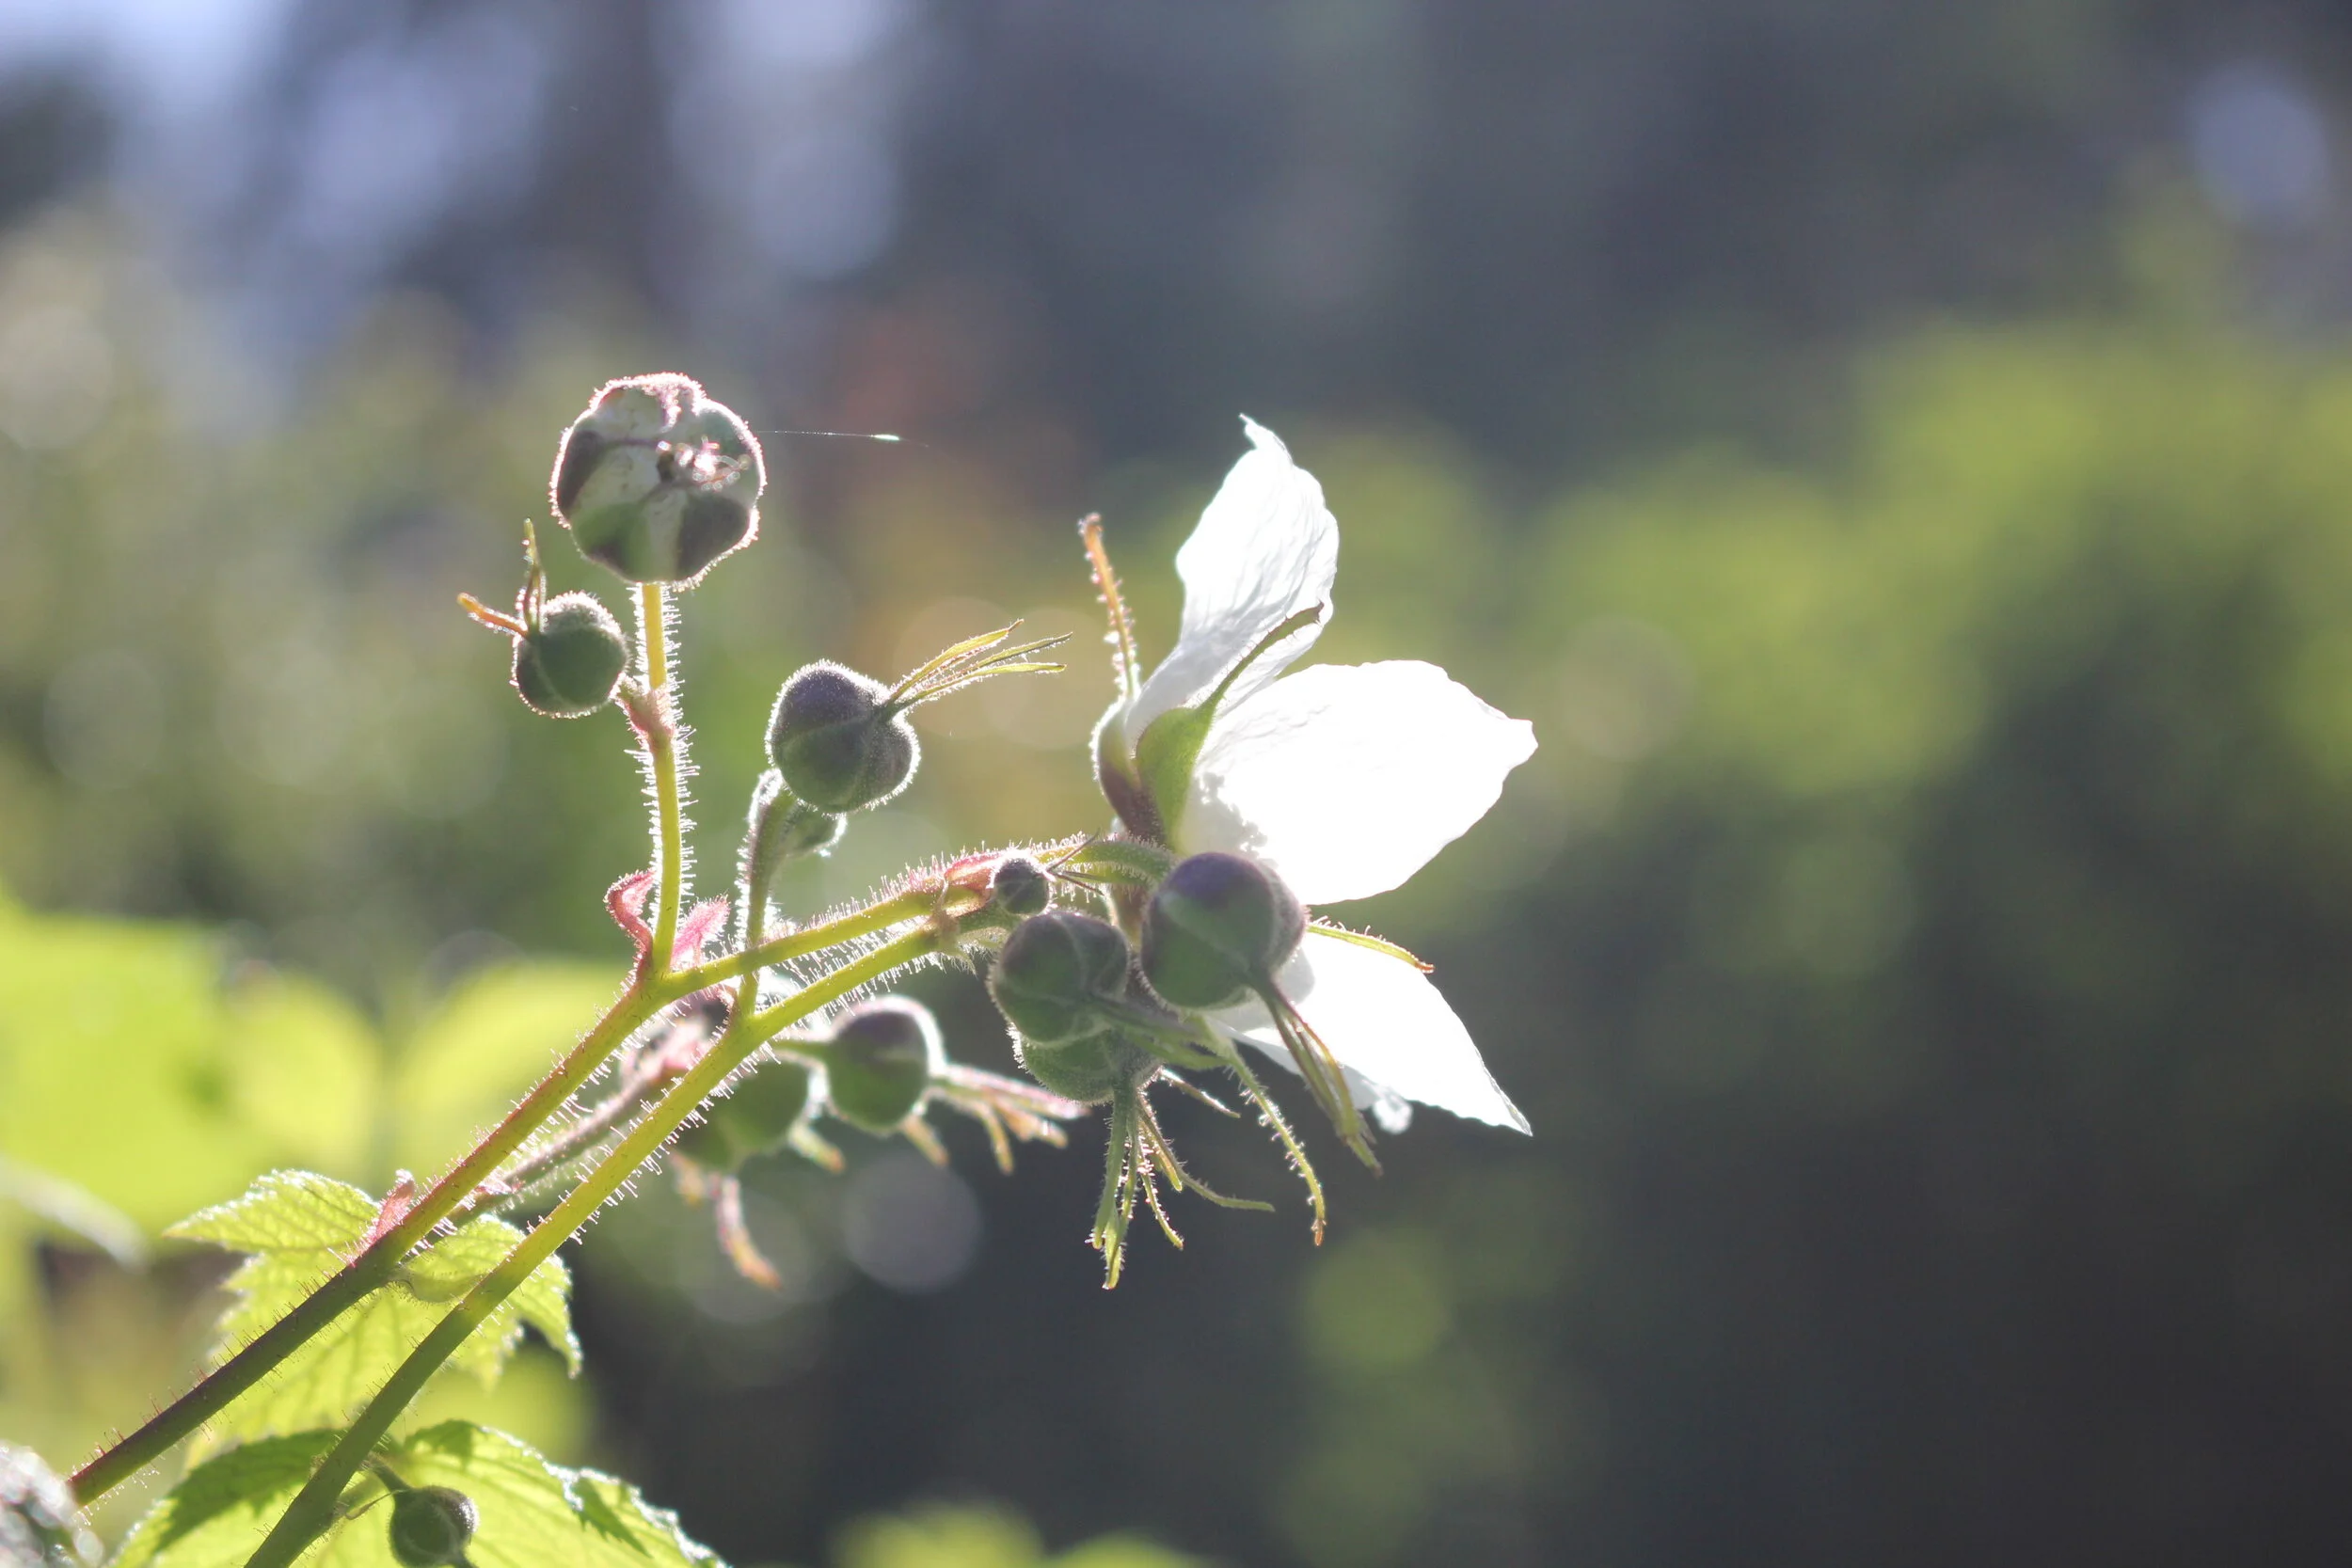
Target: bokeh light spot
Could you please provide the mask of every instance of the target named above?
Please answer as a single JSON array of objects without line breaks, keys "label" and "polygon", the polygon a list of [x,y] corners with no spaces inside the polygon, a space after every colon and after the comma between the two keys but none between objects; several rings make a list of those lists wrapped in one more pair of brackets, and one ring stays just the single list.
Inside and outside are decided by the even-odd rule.
[{"label": "bokeh light spot", "polygon": [[894,1153],[864,1167],[851,1178],[843,1196],[843,1244],[851,1261],[874,1281],[900,1293],[920,1294],[941,1290],[961,1276],[976,1257],[981,1237],[981,1215],[976,1197],[961,1177],[910,1153]]}]

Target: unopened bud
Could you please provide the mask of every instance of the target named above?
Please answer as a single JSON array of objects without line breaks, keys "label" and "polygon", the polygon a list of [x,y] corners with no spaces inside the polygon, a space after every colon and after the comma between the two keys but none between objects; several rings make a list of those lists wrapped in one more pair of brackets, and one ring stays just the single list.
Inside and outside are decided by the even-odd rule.
[{"label": "unopened bud", "polygon": [[783,1149],[808,1102],[809,1072],[797,1063],[778,1060],[760,1064],[755,1071],[738,1079],[725,1097],[710,1100],[702,1108],[702,1121],[679,1136],[678,1151],[703,1167],[731,1175],[752,1160]]},{"label": "unopened bud", "polygon": [[1052,1048],[1100,1031],[1110,1022],[1104,1005],[1125,997],[1131,953],[1123,934],[1105,922],[1069,911],[1050,911],[1023,920],[1007,940],[989,976],[989,989],[998,1006],[1025,1040],[1036,1046]]},{"label": "unopened bud", "polygon": [[438,1568],[460,1561],[478,1527],[479,1513],[471,1497],[451,1487],[434,1486],[399,1491],[393,1497],[389,1527],[389,1544],[394,1557],[406,1568]]},{"label": "unopened bud", "polygon": [[688,582],[755,535],[765,467],[757,441],[739,417],[683,374],[657,374],[617,380],[605,386],[567,431],[551,479],[551,498],[555,514],[570,528],[582,552],[633,582]]},{"label": "unopened bud", "polygon": [[834,1030],[825,1051],[827,1092],[833,1111],[843,1119],[868,1132],[883,1133],[899,1125],[916,1108],[945,1058],[937,1023],[928,1009],[906,998],[889,997],[860,1006],[848,1013]]},{"label": "unopened bud", "polygon": [[583,717],[600,710],[611,703],[629,659],[629,645],[616,619],[600,602],[586,594],[571,593],[548,600],[539,611],[539,626],[514,640],[513,684],[528,705],[544,716],[562,718]]},{"label": "unopened bud", "polygon": [[801,800],[821,811],[846,813],[882,802],[897,793],[913,776],[920,753],[916,736],[904,713],[887,705],[888,689],[876,680],[828,661],[803,667],[784,685],[772,712],[767,740],[769,757],[788,789]]},{"label": "unopened bud", "polygon": [[1053,891],[1049,876],[1037,862],[1024,855],[1010,855],[999,862],[992,874],[991,887],[993,902],[1005,912],[1020,918],[1040,913],[1051,903]]},{"label": "unopened bud", "polygon": [[1015,1041],[1016,1055],[1024,1068],[1045,1090],[1083,1103],[1100,1104],[1146,1083],[1161,1070],[1163,1061],[1127,1034],[1113,1027],[1063,1044],[1048,1046],[1025,1037]]},{"label": "unopened bud", "polygon": [[1153,894],[1144,914],[1141,958],[1142,973],[1154,992],[1174,1006],[1198,1011],[1237,1006],[1271,981],[1274,973],[1296,948],[1305,929],[1305,910],[1280,880],[1254,861],[1232,853],[1214,851],[1189,857],[1174,867]]}]

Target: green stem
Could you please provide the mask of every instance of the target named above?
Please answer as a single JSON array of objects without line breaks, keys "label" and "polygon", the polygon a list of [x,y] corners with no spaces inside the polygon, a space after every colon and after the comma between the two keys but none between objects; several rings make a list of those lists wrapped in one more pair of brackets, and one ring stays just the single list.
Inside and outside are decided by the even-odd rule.
[{"label": "green stem", "polygon": [[683,886],[681,768],[669,667],[667,599],[660,584],[645,584],[639,600],[643,658],[651,703],[641,735],[658,805],[657,845],[662,886],[654,940],[638,979],[561,1062],[389,1230],[278,1322],[136,1430],[93,1457],[73,1478],[77,1496],[86,1502],[109,1490],[167,1451],[355,1304],[389,1280],[404,1258],[447,1219],[577,1092],[617,1046],[658,1011],[698,988],[669,976]]},{"label": "green stem", "polygon": [[402,1259],[440,1222],[449,1218],[583,1085],[617,1046],[664,1006],[712,985],[870,935],[938,911],[937,895],[920,890],[880,901],[867,909],[777,937],[747,952],[671,975],[624,995],[575,1047],[453,1170],[426,1193],[398,1225],[281,1319],[137,1429],[95,1456],[72,1478],[78,1498],[89,1502],[161,1457],[353,1305],[389,1280]]},{"label": "green stem", "polygon": [[639,584],[640,641],[648,700],[644,738],[657,811],[656,853],[660,877],[660,894],[652,944],[646,958],[649,974],[665,974],[671,966],[683,893],[683,803],[679,786],[681,741],[675,716],[677,707],[670,684],[670,633],[666,588],[659,582]]},{"label": "green stem", "polygon": [[[784,934],[734,954],[675,974],[672,979],[687,992],[702,990],[862,937],[873,935],[906,921],[930,915],[939,911],[942,899],[935,890],[916,889],[878,902],[853,913]],[[951,905],[948,913],[967,912]]]},{"label": "green stem", "polygon": [[247,1563],[246,1568],[286,1568],[332,1521],[343,1488],[427,1381],[475,1329],[647,1162],[712,1090],[771,1035],[904,965],[935,953],[953,933],[929,924],[852,962],[729,1032],[636,1126],[616,1148],[431,1331],[348,1428]]},{"label": "green stem", "polygon": [[628,1036],[665,1005],[685,993],[672,982],[626,993],[529,1095],[389,1230],[287,1314],[148,1421],[91,1459],[72,1478],[77,1497],[87,1504],[162,1456],[357,1302],[390,1279],[402,1259],[554,1114]]}]

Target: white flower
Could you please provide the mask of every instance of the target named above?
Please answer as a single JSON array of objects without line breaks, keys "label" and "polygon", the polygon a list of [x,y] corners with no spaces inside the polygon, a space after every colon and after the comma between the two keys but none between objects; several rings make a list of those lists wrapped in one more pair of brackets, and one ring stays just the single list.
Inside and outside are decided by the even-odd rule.
[{"label": "white flower", "polygon": [[[1176,558],[1186,596],[1178,643],[1163,663],[1106,715],[1096,746],[1105,789],[1130,828],[1184,854],[1221,849],[1248,855],[1273,871],[1309,906],[1362,898],[1398,886],[1491,809],[1509,772],[1535,750],[1531,725],[1500,713],[1432,664],[1406,660],[1283,672],[1312,645],[1329,610],[1339,534],[1319,485],[1269,430],[1244,420],[1254,449],[1237,463]],[[1391,1132],[1402,1127],[1412,1101],[1525,1132],[1529,1123],[1494,1081],[1460,1020],[1419,968],[1386,949],[1315,927],[1277,977],[1279,988],[1346,1070],[1352,1088]],[[1221,1012],[1216,1022],[1290,1066],[1263,1005]]]}]

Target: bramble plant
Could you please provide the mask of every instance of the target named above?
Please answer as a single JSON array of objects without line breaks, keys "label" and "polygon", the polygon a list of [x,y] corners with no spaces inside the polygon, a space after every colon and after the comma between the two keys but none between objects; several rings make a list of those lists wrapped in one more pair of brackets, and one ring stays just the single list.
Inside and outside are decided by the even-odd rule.
[{"label": "bramble plant", "polygon": [[[74,1512],[192,1440],[197,1464],[134,1530],[119,1560],[128,1568],[340,1563],[701,1563],[715,1560],[622,1481],[552,1465],[509,1436],[460,1420],[394,1436],[394,1421],[444,1367],[494,1375],[528,1325],[579,1368],[560,1247],[655,1163],[711,1211],[719,1243],[746,1278],[777,1281],[743,1223],[741,1170],[787,1152],[838,1168],[828,1120],[947,1157],[926,1117],[939,1107],[977,1119],[1008,1169],[1015,1140],[1063,1144],[1063,1124],[1098,1106],[1108,1116],[1105,1180],[1089,1235],[1115,1287],[1139,1200],[1178,1244],[1160,1184],[1232,1208],[1271,1207],[1211,1191],[1179,1161],[1148,1097],[1164,1086],[1228,1109],[1186,1075],[1226,1074],[1302,1180],[1317,1242],[1327,1216],[1310,1153],[1250,1065],[1245,1045],[1296,1073],[1343,1144],[1371,1165],[1374,1123],[1401,1132],[1415,1102],[1527,1131],[1418,959],[1311,911],[1397,886],[1486,812],[1534,736],[1427,663],[1287,670],[1328,622],[1339,541],[1319,485],[1262,426],[1176,559],[1186,598],[1175,647],[1147,678],[1097,518],[1080,530],[1108,625],[1117,694],[1091,748],[1110,826],[907,868],[863,904],[796,921],[774,908],[778,874],[796,858],[825,853],[856,816],[903,790],[921,759],[909,710],[986,680],[1059,672],[1014,626],[950,646],[892,684],[823,661],[791,675],[776,699],[730,897],[695,900],[686,851],[688,743],[674,635],[682,593],[757,535],[765,458],[744,421],[681,374],[612,381],[564,434],[549,487],[553,515],[583,552],[629,584],[636,634],[589,594],[548,597],[536,534],[525,529],[523,582],[511,615],[461,595],[466,612],[512,640],[511,684],[536,713],[578,720],[617,709],[631,729],[651,802],[652,860],[605,896],[636,956],[620,995],[514,1109],[434,1182],[400,1176],[381,1198],[309,1172],[276,1171],[170,1232],[243,1254],[212,1369],[196,1386],[62,1481],[24,1450],[0,1449],[0,1562],[70,1563],[95,1550]],[[981,968],[1030,1080],[1023,1082],[952,1061],[928,1011],[882,990],[923,965]]]}]

